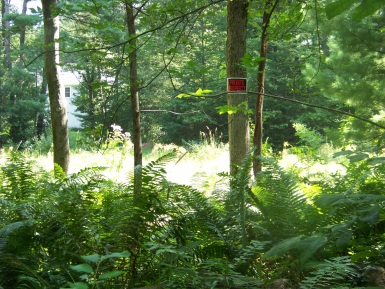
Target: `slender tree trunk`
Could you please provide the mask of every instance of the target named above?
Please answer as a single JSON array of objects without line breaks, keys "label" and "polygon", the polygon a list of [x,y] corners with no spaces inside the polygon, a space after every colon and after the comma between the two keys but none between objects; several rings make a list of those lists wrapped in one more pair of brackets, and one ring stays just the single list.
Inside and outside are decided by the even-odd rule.
[{"label": "slender tree trunk", "polygon": [[93,66],[90,70],[86,69],[86,71],[83,75],[83,78],[86,84],[88,96],[88,112],[87,110],[89,125],[90,129],[95,129],[95,97],[97,93],[96,94],[95,88],[91,85],[95,82],[96,78],[96,72],[94,67]]},{"label": "slender tree trunk", "polygon": [[58,65],[58,54],[59,56],[58,46],[54,41],[58,38],[59,28],[59,21],[58,17],[54,17],[52,13],[57,4],[57,0],[42,0],[44,23],[45,52],[44,57],[44,62],[49,95],[51,116],[53,139],[54,163],[60,166],[66,174],[68,173],[70,152],[69,147],[68,124],[67,114],[64,96],[61,92],[60,87],[60,69]]},{"label": "slender tree trunk", "polygon": [[[246,42],[247,8],[248,5],[246,0],[234,0],[228,1],[227,8],[227,26],[226,63],[227,77],[246,77],[246,73],[241,64],[241,60],[244,56],[246,52]],[[230,174],[235,175],[238,167],[242,162],[249,148],[250,143],[249,136],[249,126],[248,115],[244,112],[239,111],[238,113],[228,115],[229,146],[230,154]],[[236,94],[228,93],[227,100],[229,106],[237,107],[243,103],[247,103],[248,98],[246,93],[244,94]]]},{"label": "slender tree trunk", "polygon": [[2,2],[2,37],[4,49],[4,63],[6,68],[10,69],[12,68],[11,49],[11,42],[9,28],[10,30],[10,22],[8,21],[3,20],[5,15],[9,14],[10,4],[11,0],[1,0]]},{"label": "slender tree trunk", "polygon": [[[24,59],[24,53],[23,48],[24,48],[26,32],[26,28],[24,24],[21,28],[20,35],[20,64],[23,65]],[[24,0],[23,2],[22,11],[22,15],[26,15],[27,9],[27,5],[30,0]]]},{"label": "slender tree trunk", "polygon": [[128,34],[131,39],[129,43],[130,45],[129,63],[130,71],[130,84],[131,104],[133,127],[133,134],[134,156],[135,176],[134,193],[136,198],[140,197],[142,182],[141,174],[142,158],[142,143],[141,134],[140,111],[139,105],[138,84],[137,65],[136,42],[136,35],[135,18],[133,6],[132,2],[126,1],[125,5],[126,7],[126,14],[127,22]]},{"label": "slender tree trunk", "polygon": [[[38,113],[37,115],[36,128],[36,133],[38,140],[40,140],[43,133],[44,133],[45,129],[45,115],[41,113]],[[46,95],[47,93],[47,82],[45,73],[45,69],[43,67],[42,84],[41,82],[40,92],[38,92],[42,95]]]},{"label": "slender tree trunk", "polygon": [[129,58],[130,80],[131,108],[132,113],[133,129],[134,159],[134,187],[133,206],[135,209],[132,219],[132,224],[130,224],[128,229],[131,239],[130,249],[131,253],[130,264],[130,288],[135,281],[137,274],[137,258],[140,253],[141,233],[144,228],[141,211],[139,208],[141,207],[142,191],[142,146],[141,133],[140,114],[139,103],[138,86],[137,63],[137,57],[136,50],[137,46],[134,8],[134,1],[126,0],[125,3],[126,13],[126,17],[130,49]]},{"label": "slender tree trunk", "polygon": [[257,94],[256,101],[255,124],[253,143],[255,148],[254,154],[253,167],[254,176],[256,177],[258,173],[262,170],[262,167],[260,157],[262,156],[263,136],[263,102],[264,98],[265,78],[265,70],[267,57],[268,45],[268,29],[271,16],[279,0],[275,1],[274,6],[272,0],[267,0],[263,16],[261,38],[260,57],[264,59],[259,63],[257,79]]}]

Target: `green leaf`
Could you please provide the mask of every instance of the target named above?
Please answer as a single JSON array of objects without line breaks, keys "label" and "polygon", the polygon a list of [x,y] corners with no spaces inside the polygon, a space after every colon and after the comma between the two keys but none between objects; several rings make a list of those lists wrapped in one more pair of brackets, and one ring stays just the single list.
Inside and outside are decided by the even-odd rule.
[{"label": "green leaf", "polygon": [[182,93],[177,96],[177,98],[182,98],[195,96],[193,97],[204,97],[205,95],[205,94],[213,92],[214,91],[210,90],[206,89],[204,90],[200,88],[194,93],[191,92],[187,93]]},{"label": "green leaf", "polygon": [[268,258],[275,257],[279,257],[283,255],[287,252],[292,249],[297,248],[301,240],[302,236],[297,236],[292,238],[285,240],[272,248],[267,252],[266,252],[262,258],[262,261],[266,261]]},{"label": "green leaf", "polygon": [[348,247],[353,236],[353,233],[351,231],[347,231],[341,235],[337,240],[336,243],[336,247],[340,249],[346,249]]},{"label": "green leaf", "polygon": [[374,166],[373,165],[381,164],[385,163],[385,157],[374,157],[376,158],[371,158],[367,160],[368,165]]},{"label": "green leaf", "polygon": [[83,282],[79,282],[75,283],[69,283],[67,284],[71,287],[69,288],[82,289],[87,289],[89,288],[87,284]]},{"label": "green leaf", "polygon": [[81,256],[82,259],[86,261],[93,262],[91,263],[96,263],[100,261],[101,260],[101,256],[98,254],[92,254],[94,255]]},{"label": "green leaf", "polygon": [[122,251],[124,252],[120,252],[112,253],[108,255],[102,256],[101,259],[102,261],[110,258],[126,258],[130,257],[130,253],[127,251]]},{"label": "green leaf", "polygon": [[358,154],[353,155],[349,156],[348,157],[349,161],[352,162],[352,163],[361,161],[365,159],[369,158],[369,155],[364,153],[360,153]]},{"label": "green leaf", "polygon": [[173,48],[169,49],[166,53],[166,54],[171,55],[172,54],[176,54],[177,53],[177,49]]},{"label": "green leaf", "polygon": [[246,53],[242,59],[241,58],[242,64],[243,66],[247,68],[254,68],[258,66],[260,62],[264,61],[266,59],[263,57],[255,57],[255,58],[251,55],[247,53]]},{"label": "green leaf", "polygon": [[204,96],[205,94],[213,92],[212,90],[203,90],[200,88],[196,91],[195,95],[198,96]]},{"label": "green leaf", "polygon": [[77,265],[74,265],[70,266],[72,270],[79,272],[89,273],[93,273],[94,272],[92,267],[88,264],[81,264]]},{"label": "green leaf", "polygon": [[123,272],[118,270],[114,270],[114,271],[104,273],[99,276],[99,279],[107,279],[117,277],[123,274]]},{"label": "green leaf", "polygon": [[[365,260],[366,260],[370,257],[377,257],[378,255],[378,253],[377,252],[369,251],[363,251],[353,254],[351,258],[352,262],[356,262],[362,259]],[[364,287],[367,288],[371,288],[373,287]],[[374,288],[378,288],[376,287],[375,287]]]},{"label": "green leaf", "polygon": [[297,249],[300,251],[300,261],[303,263],[310,258],[322,247],[327,243],[327,238],[325,237],[321,237],[316,236],[312,237],[309,237],[300,241],[299,246]]},{"label": "green leaf", "polygon": [[353,14],[352,19],[356,21],[362,20],[364,18],[368,16],[372,15],[378,10],[384,7],[385,7],[385,3],[384,0],[362,0],[361,4],[355,8]]},{"label": "green leaf", "polygon": [[327,17],[329,19],[331,19],[337,16],[350,9],[350,8],[355,2],[355,0],[339,0],[328,4],[327,4],[325,8]]},{"label": "green leaf", "polygon": [[233,114],[237,112],[237,107],[228,105],[223,105],[225,106],[220,106],[216,107],[216,109],[220,115],[225,114],[223,113]]},{"label": "green leaf", "polygon": [[349,150],[342,150],[344,151],[340,151],[333,154],[334,159],[335,158],[341,156],[345,156],[353,154],[353,151]]},{"label": "green leaf", "polygon": [[182,94],[178,94],[177,97],[178,98],[182,98],[189,97],[192,95],[183,93]]},{"label": "green leaf", "polygon": [[365,216],[360,217],[360,220],[369,224],[369,225],[373,225],[377,223],[380,217],[380,212],[379,214],[380,209],[374,207],[373,209],[368,212]]},{"label": "green leaf", "polygon": [[187,64],[189,67],[194,67],[198,64],[194,61],[188,61]]}]

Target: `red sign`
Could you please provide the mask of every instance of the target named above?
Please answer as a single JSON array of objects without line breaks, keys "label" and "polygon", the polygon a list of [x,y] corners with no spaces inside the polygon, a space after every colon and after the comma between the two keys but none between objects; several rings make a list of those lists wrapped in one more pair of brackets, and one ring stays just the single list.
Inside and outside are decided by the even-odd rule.
[{"label": "red sign", "polygon": [[227,90],[228,92],[237,93],[246,93],[247,91],[247,82],[246,78],[228,78],[227,81]]}]

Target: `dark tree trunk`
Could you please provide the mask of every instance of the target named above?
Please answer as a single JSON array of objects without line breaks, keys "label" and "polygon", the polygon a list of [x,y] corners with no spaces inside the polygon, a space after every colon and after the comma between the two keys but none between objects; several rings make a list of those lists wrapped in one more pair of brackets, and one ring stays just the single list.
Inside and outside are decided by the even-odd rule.
[{"label": "dark tree trunk", "polygon": [[127,25],[129,37],[131,39],[129,43],[130,45],[129,63],[130,69],[130,84],[131,104],[133,127],[134,160],[135,172],[135,185],[134,183],[135,191],[135,196],[139,197],[141,190],[142,179],[141,178],[142,154],[142,144],[141,133],[140,112],[139,104],[138,85],[137,64],[136,43],[136,36],[135,17],[134,10],[132,2],[130,3],[126,2],[126,9]]},{"label": "dark tree trunk", "polygon": [[256,177],[258,173],[262,170],[262,167],[260,157],[262,156],[263,134],[263,102],[264,98],[265,78],[265,70],[267,57],[268,45],[268,29],[271,16],[279,0],[275,1],[274,6],[272,0],[267,0],[263,16],[261,38],[260,57],[264,59],[259,63],[257,79],[257,93],[256,102],[255,123],[254,136],[253,140],[253,144],[255,148],[254,154],[253,167],[254,176]]},{"label": "dark tree trunk", "polygon": [[[23,50],[25,42],[26,30],[25,26],[24,24],[21,28],[20,35],[20,64],[23,65],[24,61],[24,52]],[[24,0],[23,3],[22,10],[22,14],[25,15],[26,15],[27,9],[27,3],[31,0]]]},{"label": "dark tree trunk", "polygon": [[130,40],[129,45],[130,50],[129,55],[130,83],[131,106],[133,126],[133,132],[132,136],[134,147],[134,186],[133,207],[136,208],[135,212],[132,218],[132,224],[130,224],[128,229],[131,239],[130,250],[131,254],[130,263],[130,284],[131,286],[137,276],[137,259],[140,252],[141,232],[145,229],[142,218],[141,210],[137,209],[142,206],[142,149],[141,130],[138,88],[137,60],[136,47],[137,49],[135,19],[134,6],[133,1],[126,0],[125,4],[128,35]]},{"label": "dark tree trunk", "polygon": [[99,80],[100,77],[96,77],[96,72],[94,67],[93,66],[90,70],[86,70],[85,74],[83,74],[83,78],[86,84],[87,91],[88,97],[88,108],[87,112],[88,116],[88,125],[90,129],[94,130],[96,125],[95,122],[95,99],[97,92],[96,93],[94,86],[93,88],[93,84],[97,78]]},{"label": "dark tree trunk", "polygon": [[[241,60],[244,56],[246,52],[246,42],[247,8],[248,5],[246,0],[234,0],[232,1],[228,1],[227,8],[227,26],[226,63],[227,77],[246,77],[246,73],[241,64]],[[234,114],[228,114],[229,145],[230,155],[230,171],[231,175],[235,175],[237,169],[241,164],[249,148],[249,125],[248,116],[245,111],[240,111]],[[229,106],[237,107],[243,103],[247,103],[247,94],[234,94],[228,93],[227,100]]]},{"label": "dark tree trunk", "polygon": [[[40,140],[43,133],[44,133],[45,129],[45,115],[41,113],[39,113],[37,114],[36,127],[36,133],[38,140]],[[45,72],[45,70],[43,67],[43,73],[41,86],[40,90],[40,94],[43,95],[47,94],[47,84]]]},{"label": "dark tree trunk", "polygon": [[4,49],[4,63],[6,68],[10,69],[12,68],[11,49],[11,42],[9,28],[10,30],[10,22],[8,21],[3,20],[5,15],[9,14],[10,4],[11,0],[1,0],[2,6],[2,38]]},{"label": "dark tree trunk", "polygon": [[48,88],[49,94],[51,116],[53,139],[54,163],[60,166],[66,174],[68,173],[70,152],[69,147],[68,124],[67,114],[64,96],[62,94],[60,88],[60,81],[58,61],[58,48],[55,44],[59,30],[59,22],[58,18],[53,16],[52,13],[57,4],[57,0],[42,0],[44,23],[45,50],[44,57],[44,62]]}]

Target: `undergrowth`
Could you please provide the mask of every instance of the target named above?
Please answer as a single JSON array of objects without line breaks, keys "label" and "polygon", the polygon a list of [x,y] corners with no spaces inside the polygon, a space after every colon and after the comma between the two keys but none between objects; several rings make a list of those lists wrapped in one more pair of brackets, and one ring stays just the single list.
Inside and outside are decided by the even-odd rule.
[{"label": "undergrowth", "polygon": [[[101,167],[86,168],[68,177],[57,178],[20,154],[10,154],[0,174],[0,288],[219,288],[267,288],[278,280],[283,280],[293,288],[365,288],[366,280],[362,272],[370,266],[384,266],[385,254],[384,176],[385,166],[378,158],[376,162],[364,160],[349,163],[345,177],[336,176],[335,181],[314,183],[280,167],[274,158],[263,158],[264,169],[254,181],[250,173],[252,158],[251,151],[235,177],[231,178],[225,174],[220,175],[230,185],[217,187],[209,194],[193,187],[172,182],[167,179],[166,166],[176,160],[173,155],[167,154],[149,162],[142,170],[142,190],[139,198],[134,198],[132,175],[120,182],[106,178]],[[307,194],[303,188],[317,185],[320,189],[317,194]]]}]

